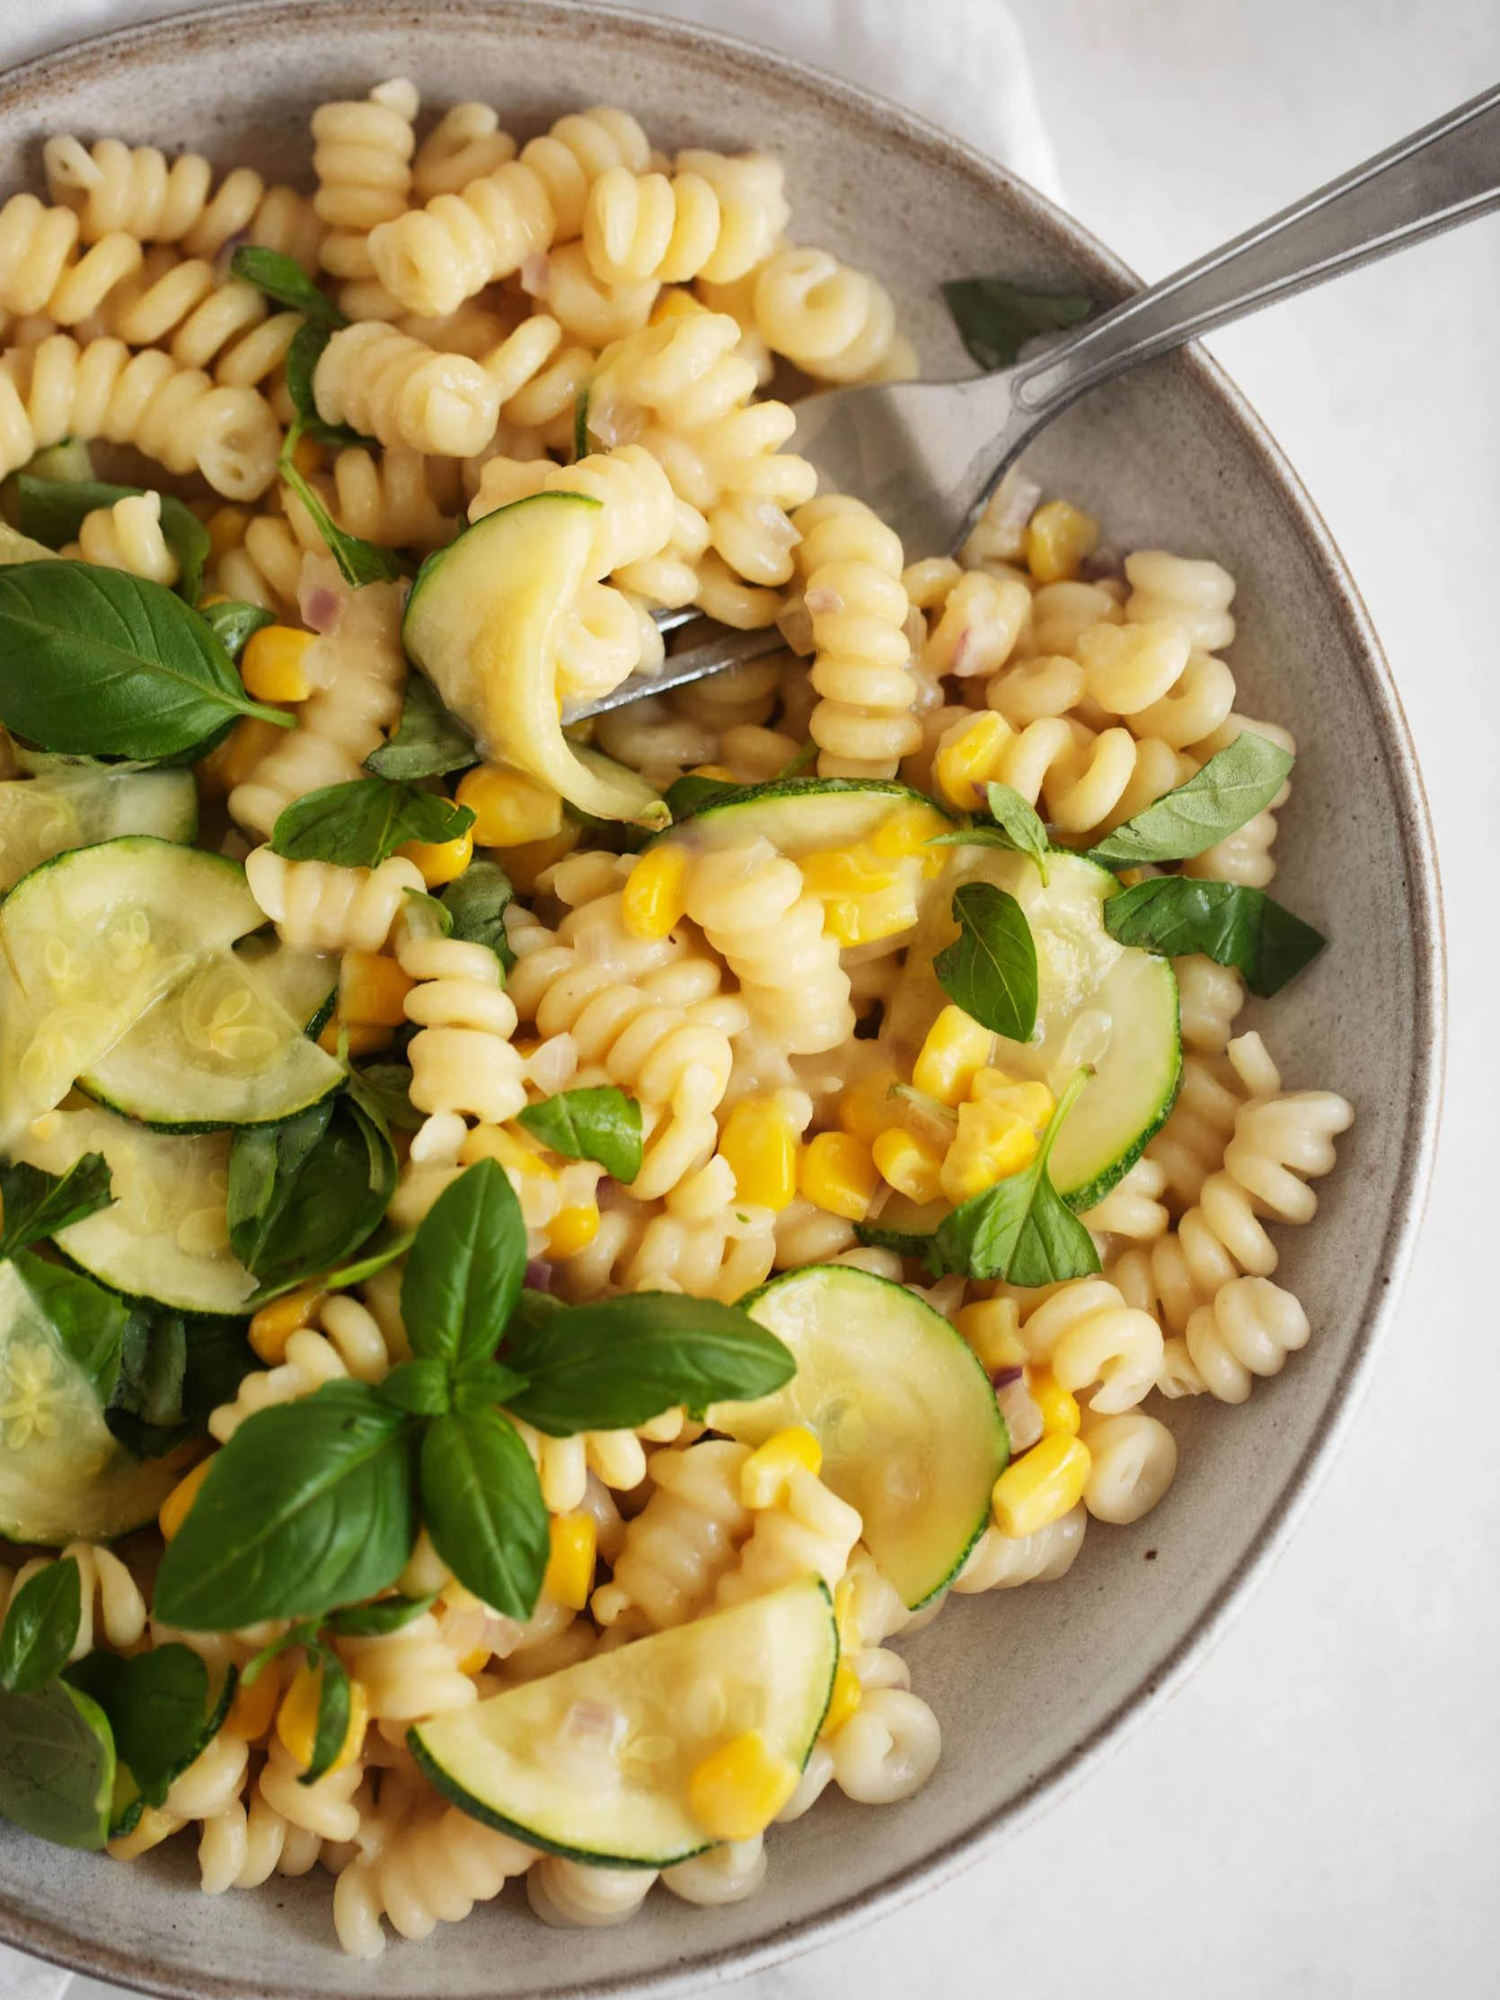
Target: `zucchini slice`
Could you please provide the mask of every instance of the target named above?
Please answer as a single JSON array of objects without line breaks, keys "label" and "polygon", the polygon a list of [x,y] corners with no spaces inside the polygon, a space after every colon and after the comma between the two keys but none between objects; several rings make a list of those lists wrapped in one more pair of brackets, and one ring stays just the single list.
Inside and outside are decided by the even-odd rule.
[{"label": "zucchini slice", "polygon": [[1019,1078],[1043,1080],[1056,1093],[1085,1062],[1096,1070],[1058,1137],[1050,1162],[1053,1183],[1077,1211],[1096,1204],[1132,1165],[1172,1108],[1180,1078],[1181,1054],[1176,978],[1169,960],[1114,941],[1103,923],[1103,904],[1120,887],[1111,872],[1080,855],[1049,851],[1047,887],[1031,859],[990,847],[954,847],[946,874],[932,887],[924,918],[908,950],[905,972],[882,1027],[881,1042],[898,1068],[907,1073],[946,998],[932,969],[932,958],[959,934],[950,913],[953,891],[963,883],[984,880],[1013,894],[1027,917],[1038,952],[1039,996],[1036,1032],[1028,1044],[998,1038],[995,1065]]},{"label": "zucchini slice", "polygon": [[851,848],[870,837],[894,812],[914,807],[925,808],[943,821],[951,817],[926,796],[895,781],[807,777],[774,780],[708,804],[659,837],[702,849],[736,845],[761,837],[793,860],[816,851]]},{"label": "zucchini slice", "polygon": [[776,1394],[751,1403],[721,1404],[710,1414],[713,1427],[754,1446],[792,1424],[813,1428],[823,1450],[822,1480],[862,1516],[864,1540],[877,1564],[907,1605],[914,1608],[938,1592],[961,1565],[988,1520],[991,1490],[1008,1457],[1008,1442],[990,1379],[950,1322],[902,1286],[848,1266],[811,1266],[774,1280],[741,1302],[749,1315],[776,1334],[796,1356],[797,1374]]},{"label": "zucchini slice", "polygon": [[326,1025],[336,1005],[340,955],[289,946],[267,931],[242,940],[234,947],[238,959],[253,969],[261,988],[272,996],[301,1026],[307,1035],[316,1037]]},{"label": "zucchini slice", "polygon": [[174,843],[191,843],[197,832],[197,798],[194,777],[190,770],[127,772],[108,769],[77,768],[0,782],[0,893],[7,891],[36,866],[62,853],[126,835],[149,834]]},{"label": "zucchini slice", "polygon": [[0,1536],[16,1542],[60,1546],[76,1538],[107,1541],[150,1521],[182,1474],[180,1453],[159,1460],[139,1461],[111,1435],[88,1376],[65,1350],[52,1323],[23,1280],[24,1259],[0,1262]]},{"label": "zucchini slice", "polygon": [[229,1248],[226,1213],[230,1136],[226,1131],[191,1137],[159,1133],[109,1110],[93,1106],[50,1112],[37,1119],[13,1150],[14,1156],[60,1176],[86,1152],[102,1152],[111,1170],[116,1203],[61,1230],[53,1240],[69,1259],[104,1285],[127,1296],[151,1299],[189,1314],[234,1314],[243,1310],[258,1282]]},{"label": "zucchini slice", "polygon": [[801,1769],[810,1753],[825,1715],[838,1659],[838,1641],[829,1592],[811,1576],[731,1609],[621,1647],[413,1728],[408,1741],[435,1787],[470,1815],[549,1852],[593,1863],[658,1869],[671,1865],[713,1845],[689,1808],[688,1783],[696,1765],[734,1735],[758,1729],[770,1749]]}]

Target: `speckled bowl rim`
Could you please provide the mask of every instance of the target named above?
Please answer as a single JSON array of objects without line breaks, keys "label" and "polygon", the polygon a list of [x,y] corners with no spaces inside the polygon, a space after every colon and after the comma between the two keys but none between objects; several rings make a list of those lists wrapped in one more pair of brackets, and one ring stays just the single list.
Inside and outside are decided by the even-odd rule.
[{"label": "speckled bowl rim", "polygon": [[[1361,598],[1326,525],[1268,430],[1218,364],[1196,347],[1184,359],[1236,424],[1299,530],[1353,652],[1361,658],[1403,847],[1417,981],[1412,1100],[1416,1110],[1391,1208],[1391,1228],[1368,1282],[1340,1396],[1282,1487],[1257,1538],[1172,1651],[1104,1720],[981,1822],[880,1883],[769,1935],[759,1946],[692,1953],[644,1980],[631,1975],[533,1987],[515,2000],[571,2000],[623,1994],[667,1996],[744,1976],[821,1945],[899,1908],[966,1869],[1073,1786],[1169,1695],[1226,1629],[1304,1511],[1363,1400],[1376,1347],[1392,1318],[1418,1235],[1434,1160],[1442,1100],[1447,1021],[1446,945],[1433,829],[1410,731],[1390,669]],[[879,119],[893,146],[997,194],[1077,265],[1101,294],[1122,296],[1141,284],[1133,272],[1070,217],[1005,168],[893,102],[727,34],[625,8],[563,0],[424,0],[420,13],[406,0],[346,0],[345,14],[361,24],[420,27],[436,12],[491,31],[509,17],[628,27],[644,43],[713,50],[728,72],[752,82],[811,91],[832,109]],[[234,0],[101,34],[26,62],[0,81],[0,117],[21,112],[39,85],[52,89],[228,23],[272,23],[293,37],[310,16],[304,0]],[[240,2000],[245,1988],[212,1975],[150,1969],[109,1948],[76,1942],[61,1925],[9,1909],[0,1896],[0,1940],[57,1965],[166,2000]],[[324,2000],[315,1988],[277,1986],[274,2000]]]}]

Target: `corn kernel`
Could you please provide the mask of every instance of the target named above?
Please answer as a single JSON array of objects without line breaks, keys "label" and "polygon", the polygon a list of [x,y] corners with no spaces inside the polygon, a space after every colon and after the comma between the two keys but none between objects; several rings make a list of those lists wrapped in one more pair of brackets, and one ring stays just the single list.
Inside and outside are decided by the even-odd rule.
[{"label": "corn kernel", "polygon": [[622,893],[621,914],[625,929],[637,939],[664,940],[685,916],[688,855],[683,847],[663,844],[642,855],[627,878]]},{"label": "corn kernel", "polygon": [[346,1023],[389,1027],[400,1027],[405,1021],[405,999],[415,984],[394,958],[381,953],[352,950],[342,956],[338,984],[338,1012]]},{"label": "corn kernel", "polygon": [[492,1649],[481,1642],[457,1658],[456,1664],[461,1672],[468,1675],[475,1675],[482,1671],[491,1658]]},{"label": "corn kernel", "polygon": [[1075,1397],[1057,1382],[1049,1368],[1032,1366],[1026,1369],[1026,1387],[1041,1416],[1043,1436],[1058,1434],[1077,1436],[1081,1426],[1081,1412]]},{"label": "corn kernel", "polygon": [[1013,1112],[994,1103],[969,1101],[958,1106],[958,1130],[942,1161],[940,1175],[941,1192],[957,1205],[1025,1168],[1035,1156],[1039,1143],[1033,1126]]},{"label": "corn kernel", "polygon": [[471,1129],[459,1148],[459,1164],[466,1166],[482,1159],[494,1159],[510,1172],[553,1180],[557,1180],[557,1173],[531,1142],[504,1126],[480,1125]]},{"label": "corn kernel", "polygon": [[689,1806],[706,1833],[715,1841],[749,1839],[763,1831],[792,1796],[799,1778],[795,1765],[771,1750],[758,1731],[750,1730],[734,1738],[699,1762],[688,1777]]},{"label": "corn kernel", "polygon": [[962,1308],[956,1318],[957,1328],[988,1374],[995,1375],[1007,1369],[1023,1366],[1027,1358],[1027,1350],[1018,1331],[1018,1308],[1012,1299],[980,1300]]},{"label": "corn kernel", "polygon": [[951,822],[933,806],[918,804],[899,809],[882,822],[870,836],[869,845],[875,854],[884,858],[921,858],[931,872],[936,873],[943,865],[943,851],[927,845],[933,837],[953,830]]},{"label": "corn kernel", "polygon": [[[249,516],[242,510],[231,506],[219,507],[206,522],[210,548],[210,560],[216,563],[227,553],[241,545],[248,525]],[[212,600],[203,597],[200,601],[200,608]]]},{"label": "corn kernel", "polygon": [[854,1580],[847,1576],[835,1587],[834,1596],[835,1621],[841,1651],[851,1651],[862,1643],[862,1634],[855,1616],[856,1588]]},{"label": "corn kernel", "polygon": [[565,1260],[577,1255],[593,1241],[600,1227],[600,1213],[596,1203],[563,1206],[547,1227],[548,1255],[554,1259]]},{"label": "corn kernel", "polygon": [[1013,1112],[1040,1133],[1050,1121],[1056,1108],[1055,1098],[1046,1085],[1036,1081],[1016,1082],[999,1069],[985,1068],[975,1077],[970,1093],[974,1100],[995,1104]]},{"label": "corn kernel", "polygon": [[[316,1745],[317,1720],[322,1682],[322,1667],[304,1659],[277,1711],[276,1733],[284,1748],[304,1771],[310,1766]],[[336,1771],[348,1767],[361,1748],[368,1721],[368,1699],[359,1679],[351,1676],[349,1724],[342,1745],[329,1770]]]},{"label": "corn kernel", "polygon": [[466,773],[457,787],[456,802],[474,812],[473,838],[480,846],[509,848],[556,837],[563,829],[563,805],[560,796],[552,789],[522,772],[484,764]]},{"label": "corn kernel", "polygon": [[1012,732],[1002,716],[992,711],[981,711],[970,721],[961,723],[944,735],[934,762],[934,775],[938,788],[950,802],[964,810],[973,811],[983,804],[985,784],[1000,777],[1003,754]]},{"label": "corn kernel", "polygon": [[389,1047],[394,1039],[393,1030],[377,1023],[345,1022],[336,1011],[317,1037],[317,1047],[337,1057],[343,1052],[351,1057],[356,1058],[379,1052]]},{"label": "corn kernel", "polygon": [[788,1207],[796,1192],[800,1139],[790,1119],[776,1104],[762,1100],[748,1099],[735,1106],[721,1129],[719,1151],[734,1172],[738,1197],[742,1201],[779,1211]]},{"label": "corn kernel", "polygon": [[281,1691],[278,1660],[271,1660],[265,1664],[250,1686],[238,1685],[225,1725],[227,1733],[247,1742],[256,1742],[266,1736],[275,1717]]},{"label": "corn kernel", "polygon": [[214,1459],[212,1454],[194,1467],[170,1492],[159,1510],[158,1525],[164,1541],[171,1542],[180,1530],[207,1476]]},{"label": "corn kernel", "polygon": [[267,1366],[278,1366],[284,1361],[288,1342],[292,1334],[312,1325],[327,1295],[313,1287],[305,1287],[286,1294],[256,1312],[250,1320],[248,1335],[250,1347]]},{"label": "corn kernel", "polygon": [[664,288],[657,297],[649,316],[648,325],[657,326],[666,321],[701,313],[708,310],[696,296],[685,288],[673,286]]},{"label": "corn kernel", "polygon": [[836,1669],[831,1695],[820,1733],[823,1738],[834,1736],[858,1710],[862,1703],[863,1689],[857,1673],[848,1659],[841,1658]]},{"label": "corn kernel", "polygon": [[554,1603],[565,1608],[580,1611],[585,1608],[592,1588],[596,1561],[597,1529],[594,1517],[586,1512],[551,1518],[549,1525],[550,1550],[542,1586],[544,1595]]},{"label": "corn kernel", "polygon": [[688,775],[709,779],[719,782],[732,783],[740,782],[726,765],[709,763],[692,767]]},{"label": "corn kernel", "polygon": [[864,1221],[880,1182],[869,1145],[847,1132],[826,1132],[816,1135],[806,1146],[800,1162],[799,1187],[804,1197],[819,1208],[853,1222]]},{"label": "corn kernel", "polygon": [[283,741],[287,732],[277,725],[257,715],[243,718],[215,748],[196,767],[200,788],[209,796],[229,792],[247,779],[274,746]]},{"label": "corn kernel", "polygon": [[870,1145],[884,1132],[904,1124],[905,1109],[901,1100],[890,1095],[892,1088],[901,1081],[897,1071],[888,1065],[848,1086],[839,1096],[838,1113],[841,1128]]},{"label": "corn kernel", "polygon": [[974,1081],[983,1070],[993,1050],[994,1035],[955,1004],[943,1006],[927,1035],[913,1069],[913,1082],[917,1089],[950,1107],[957,1107],[970,1093]]},{"label": "corn kernel", "polygon": [[1060,1432],[1046,1437],[1007,1467],[997,1480],[991,1497],[994,1522],[1003,1536],[1025,1538],[1056,1521],[1078,1504],[1089,1475],[1091,1460],[1088,1448],[1079,1439]]},{"label": "corn kernel", "polygon": [[145,1806],[132,1832],[106,1842],[106,1852],[117,1861],[130,1861],[149,1851],[173,1835],[184,1823],[182,1819],[160,1808]]},{"label": "corn kernel", "polygon": [[1064,500],[1055,500],[1042,505],[1031,518],[1025,533],[1026,562],[1034,580],[1041,584],[1069,580],[1077,576],[1082,560],[1098,546],[1099,526],[1093,519]]},{"label": "corn kernel", "polygon": [[794,1471],[803,1470],[816,1475],[821,1471],[822,1451],[817,1435],[805,1425],[794,1425],[777,1432],[752,1452],[742,1465],[740,1476],[740,1497],[743,1505],[754,1510],[772,1507],[782,1499]]},{"label": "corn kernel", "polygon": [[306,700],[314,687],[307,671],[307,654],[316,641],[313,633],[273,623],[254,632],[247,641],[240,659],[241,678],[247,693],[260,701],[297,703]]},{"label": "corn kernel", "polygon": [[889,1185],[915,1202],[922,1203],[934,1200],[941,1191],[941,1160],[936,1148],[914,1134],[902,1129],[892,1129],[878,1135],[872,1148],[874,1162],[881,1175]]},{"label": "corn kernel", "polygon": [[474,842],[474,828],[470,826],[452,840],[430,843],[415,841],[405,843],[396,850],[397,855],[410,861],[418,868],[429,891],[454,881],[465,872],[473,858]]},{"label": "corn kernel", "polygon": [[858,897],[888,889],[901,881],[902,871],[888,861],[883,862],[866,847],[811,852],[802,858],[800,865],[805,888],[824,900]]}]

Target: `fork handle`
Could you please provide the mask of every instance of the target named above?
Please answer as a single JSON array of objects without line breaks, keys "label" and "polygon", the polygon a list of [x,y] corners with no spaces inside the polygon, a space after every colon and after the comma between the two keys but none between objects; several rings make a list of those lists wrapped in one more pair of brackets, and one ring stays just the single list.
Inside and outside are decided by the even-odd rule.
[{"label": "fork handle", "polygon": [[1111,311],[1010,374],[1010,393],[1030,432],[1084,392],[1128,368],[1257,309],[1500,206],[1500,91],[1498,85]]}]

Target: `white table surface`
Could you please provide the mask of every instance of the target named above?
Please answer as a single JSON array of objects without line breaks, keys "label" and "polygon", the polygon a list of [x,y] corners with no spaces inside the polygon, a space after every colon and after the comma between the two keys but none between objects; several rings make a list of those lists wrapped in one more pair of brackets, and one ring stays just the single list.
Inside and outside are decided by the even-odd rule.
[{"label": "white table surface", "polygon": [[[1439,835],[1450,927],[1452,1105],[1412,1283],[1357,1425],[1292,1544],[1207,1663],[1109,1762],[1029,1830],[941,1891],[837,1944],[742,1984],[746,2000],[1012,1992],[1043,2000],[1107,1990],[1111,2000],[1405,1995],[1414,1985],[1450,2000],[1493,1994],[1500,1983],[1500,1758],[1494,1720],[1500,1645],[1500,1494],[1489,1415],[1500,1398],[1500,1333],[1484,1268],[1499,1113],[1491,1023],[1500,962],[1489,870],[1500,832],[1500,676],[1495,609],[1500,537],[1500,223],[1492,219],[1233,329],[1211,343],[1276,432],[1343,547],[1389,651],[1422,759]],[[1493,0],[1014,0],[1074,211],[1147,276],[1159,275],[1489,84],[1500,74],[1500,11]],[[80,1982],[75,2000],[102,2000],[103,1989]]]}]

